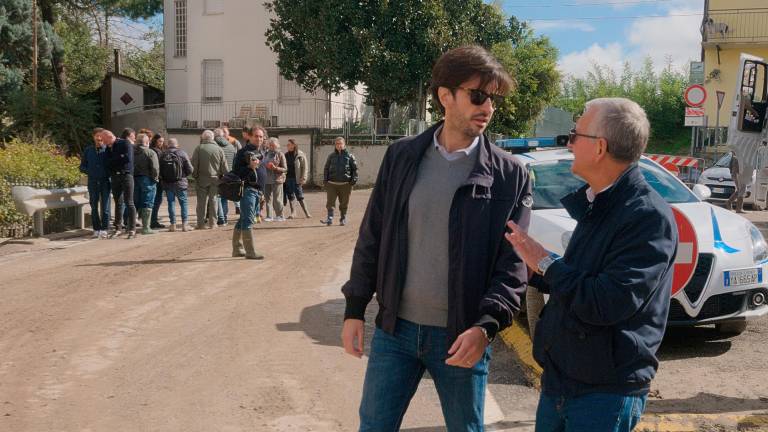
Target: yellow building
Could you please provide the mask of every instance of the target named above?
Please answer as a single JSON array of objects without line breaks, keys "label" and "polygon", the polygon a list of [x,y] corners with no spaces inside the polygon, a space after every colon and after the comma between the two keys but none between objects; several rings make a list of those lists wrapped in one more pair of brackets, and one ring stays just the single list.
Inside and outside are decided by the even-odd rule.
[{"label": "yellow building", "polygon": [[768,0],[705,0],[704,20],[702,26],[702,52],[704,64],[705,87],[708,95],[705,108],[709,126],[715,126],[717,107],[716,91],[725,91],[725,99],[720,114],[720,126],[728,126],[739,69],[739,58],[741,53],[746,53],[768,60]]}]

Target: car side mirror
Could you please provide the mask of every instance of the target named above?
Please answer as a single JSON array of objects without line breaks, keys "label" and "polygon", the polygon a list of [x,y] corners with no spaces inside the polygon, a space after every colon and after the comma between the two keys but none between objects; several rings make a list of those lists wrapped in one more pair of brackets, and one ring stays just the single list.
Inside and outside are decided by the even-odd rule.
[{"label": "car side mirror", "polygon": [[695,196],[701,200],[703,201],[708,199],[710,198],[712,193],[710,189],[710,188],[705,185],[701,184],[697,184],[695,185],[694,185],[692,190]]}]

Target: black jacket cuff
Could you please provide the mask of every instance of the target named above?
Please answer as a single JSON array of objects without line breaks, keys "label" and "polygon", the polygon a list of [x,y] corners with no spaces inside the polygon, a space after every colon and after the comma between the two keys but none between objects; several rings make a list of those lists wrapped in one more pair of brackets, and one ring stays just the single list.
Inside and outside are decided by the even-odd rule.
[{"label": "black jacket cuff", "polygon": [[478,326],[483,327],[486,331],[490,340],[493,341],[499,331],[499,322],[494,318],[490,315],[486,314],[481,317],[473,326]]},{"label": "black jacket cuff", "polygon": [[344,320],[349,319],[358,319],[364,321],[365,317],[365,310],[369,301],[365,297],[346,296],[346,305],[344,317]]}]

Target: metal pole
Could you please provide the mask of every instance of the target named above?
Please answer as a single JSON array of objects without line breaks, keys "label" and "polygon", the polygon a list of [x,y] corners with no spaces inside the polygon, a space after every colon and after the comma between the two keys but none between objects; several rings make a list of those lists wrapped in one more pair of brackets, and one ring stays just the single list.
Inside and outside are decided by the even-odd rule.
[{"label": "metal pole", "polygon": [[720,106],[718,106],[718,108],[716,118],[715,140],[715,149],[714,156],[715,156],[714,160],[717,161],[718,157],[719,143],[719,131],[720,125],[719,127],[720,115]]},{"label": "metal pole", "polygon": [[37,95],[38,83],[38,43],[37,20],[37,0],[32,0],[32,15],[31,19],[32,23],[33,52],[32,65],[32,126],[33,142],[36,142]]},{"label": "metal pole", "polygon": [[695,127],[692,127],[691,146],[690,156],[693,157],[694,155],[695,143],[695,139],[696,131],[697,127],[693,126]]}]

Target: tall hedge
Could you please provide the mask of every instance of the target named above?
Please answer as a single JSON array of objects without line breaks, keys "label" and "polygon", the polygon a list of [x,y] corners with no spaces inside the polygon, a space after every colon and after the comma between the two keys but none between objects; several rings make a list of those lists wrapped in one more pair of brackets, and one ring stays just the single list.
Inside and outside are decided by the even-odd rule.
[{"label": "tall hedge", "polygon": [[19,139],[13,139],[0,149],[0,226],[5,226],[28,223],[30,219],[25,215],[17,212],[12,200],[11,189],[11,184],[42,184],[57,188],[72,187],[78,184],[80,178],[79,167],[79,159],[66,157],[59,147],[48,141],[40,141],[34,145]]}]

